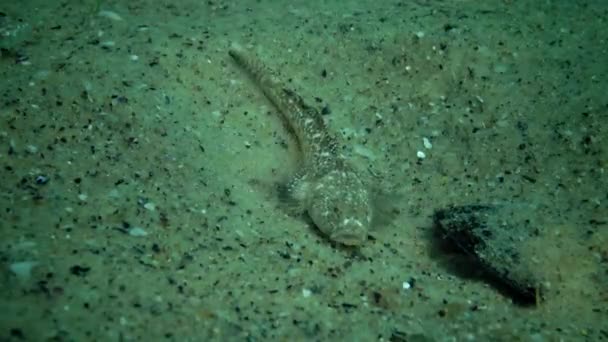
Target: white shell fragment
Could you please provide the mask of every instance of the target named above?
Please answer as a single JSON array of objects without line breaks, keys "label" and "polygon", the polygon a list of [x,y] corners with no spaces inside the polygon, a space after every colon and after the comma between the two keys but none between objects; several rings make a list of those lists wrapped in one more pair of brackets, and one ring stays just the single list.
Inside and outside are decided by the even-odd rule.
[{"label": "white shell fragment", "polygon": [[111,20],[118,21],[122,21],[123,19],[120,15],[115,12],[106,10],[103,10],[98,13],[99,16],[107,18]]},{"label": "white shell fragment", "polygon": [[432,144],[428,138],[427,137],[423,137],[423,144],[426,149],[430,149],[432,148]]},{"label": "white shell fragment", "polygon": [[353,147],[354,152],[359,155],[373,161],[374,159],[375,161],[376,157],[374,153],[369,149],[363,146],[363,145],[358,144]]},{"label": "white shell fragment", "polygon": [[133,227],[128,230],[129,235],[139,237],[148,235],[148,232],[143,229],[144,228],[137,227]]},{"label": "white shell fragment", "polygon": [[28,279],[30,277],[32,269],[37,265],[38,265],[38,262],[34,261],[22,261],[20,262],[16,262],[9,265],[9,268],[11,272],[15,274],[18,278],[24,279]]}]

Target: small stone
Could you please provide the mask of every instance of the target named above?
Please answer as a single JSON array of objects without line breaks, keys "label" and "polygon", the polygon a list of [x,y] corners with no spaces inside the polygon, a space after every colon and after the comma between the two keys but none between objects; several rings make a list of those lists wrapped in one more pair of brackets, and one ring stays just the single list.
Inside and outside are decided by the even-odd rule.
[{"label": "small stone", "polygon": [[50,178],[44,175],[37,175],[35,179],[36,184],[41,185],[47,184]]}]

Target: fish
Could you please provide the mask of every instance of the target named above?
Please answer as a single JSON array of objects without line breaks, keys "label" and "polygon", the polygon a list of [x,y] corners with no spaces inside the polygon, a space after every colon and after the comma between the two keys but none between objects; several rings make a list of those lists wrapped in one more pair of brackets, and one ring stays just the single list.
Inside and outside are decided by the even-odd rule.
[{"label": "fish", "polygon": [[233,44],[228,50],[229,55],[241,69],[247,73],[268,100],[280,114],[289,131],[293,134],[298,146],[301,158],[299,169],[287,183],[285,187],[286,196],[292,201],[306,214],[321,233],[332,241],[347,246],[362,246],[367,240],[373,217],[372,194],[360,172],[340,153],[338,140],[329,132],[321,113],[318,109],[306,103],[304,99],[280,79],[276,71],[266,66],[258,56],[237,44]]}]

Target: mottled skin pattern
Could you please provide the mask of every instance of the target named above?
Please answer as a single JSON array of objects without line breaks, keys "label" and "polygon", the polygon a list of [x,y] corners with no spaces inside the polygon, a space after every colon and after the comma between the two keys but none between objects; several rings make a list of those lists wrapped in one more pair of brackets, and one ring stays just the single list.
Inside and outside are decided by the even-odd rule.
[{"label": "mottled skin pattern", "polygon": [[338,152],[337,140],[328,133],[322,117],[317,109],[307,105],[302,98],[280,81],[274,72],[266,67],[255,57],[235,45],[228,52],[235,62],[250,74],[265,95],[281,114],[294,133],[302,153],[302,169],[289,184],[288,189],[289,194],[310,217],[319,230],[332,240],[342,244],[354,246],[362,244],[366,239],[372,219],[372,211],[370,203],[370,194],[361,177],[353,167]]}]

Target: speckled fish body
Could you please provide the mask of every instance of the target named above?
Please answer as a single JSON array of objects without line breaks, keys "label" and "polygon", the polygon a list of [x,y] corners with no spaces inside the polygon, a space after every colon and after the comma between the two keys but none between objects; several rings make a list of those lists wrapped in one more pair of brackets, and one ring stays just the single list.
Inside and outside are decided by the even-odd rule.
[{"label": "speckled fish body", "polygon": [[302,169],[290,183],[288,189],[290,195],[305,210],[319,230],[332,240],[345,245],[361,245],[366,239],[372,219],[372,211],[370,203],[370,194],[361,177],[357,172],[338,151],[336,139],[328,132],[320,112],[315,108],[306,104],[302,98],[280,81],[275,72],[263,65],[261,61],[241,48],[234,46],[228,52],[235,62],[249,73],[267,98],[281,114],[294,133],[302,154]]}]

